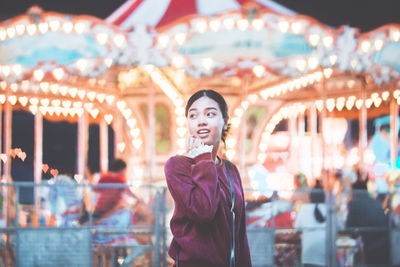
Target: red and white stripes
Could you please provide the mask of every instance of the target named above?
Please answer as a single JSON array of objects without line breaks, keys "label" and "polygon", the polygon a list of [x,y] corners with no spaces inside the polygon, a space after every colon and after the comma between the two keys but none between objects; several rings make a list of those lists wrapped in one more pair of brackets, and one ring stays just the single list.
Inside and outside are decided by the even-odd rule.
[{"label": "red and white stripes", "polygon": [[194,0],[127,0],[127,2],[125,3],[112,13],[106,20],[108,23],[120,26],[125,29],[129,29],[136,25],[144,25],[156,27],[160,27],[168,24],[178,19],[188,15],[193,15],[197,14],[209,16],[215,15],[223,12],[241,9],[244,4],[251,3],[255,3],[259,5],[270,9],[282,14],[293,15],[296,13],[271,0]]}]

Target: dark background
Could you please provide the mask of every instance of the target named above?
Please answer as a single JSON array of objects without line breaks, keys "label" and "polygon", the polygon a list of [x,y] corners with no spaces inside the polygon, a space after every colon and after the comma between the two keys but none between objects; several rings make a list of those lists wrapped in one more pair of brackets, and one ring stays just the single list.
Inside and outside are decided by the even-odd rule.
[{"label": "dark background", "polygon": [[[276,0],[275,2],[279,3],[284,6],[297,12],[297,13],[311,16],[323,23],[333,27],[337,27],[343,25],[348,25],[359,28],[363,32],[372,30],[380,26],[390,23],[400,23],[400,17],[399,12],[400,4],[399,0],[322,0]],[[123,0],[70,0],[66,1],[56,0],[0,0],[0,21],[4,20],[26,12],[29,7],[33,5],[40,5],[44,10],[75,14],[86,14],[93,15],[100,18],[105,18],[109,15],[125,1]]]}]

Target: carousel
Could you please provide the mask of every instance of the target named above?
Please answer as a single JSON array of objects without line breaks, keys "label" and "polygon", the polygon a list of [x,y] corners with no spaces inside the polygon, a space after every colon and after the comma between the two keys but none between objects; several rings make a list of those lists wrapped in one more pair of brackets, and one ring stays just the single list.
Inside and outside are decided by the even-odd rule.
[{"label": "carousel", "polygon": [[[390,154],[385,164],[396,165],[398,141],[398,125],[400,38],[400,25],[387,25],[366,33],[360,33],[357,29],[344,26],[336,29],[323,24],[310,17],[297,14],[271,1],[234,1],[219,5],[193,5],[185,2],[185,8],[177,8],[177,0],[172,0],[156,7],[148,0],[138,2],[129,0],[104,20],[89,16],[76,16],[45,11],[33,6],[27,13],[0,23],[0,101],[4,118],[2,125],[3,149],[1,156],[3,181],[11,181],[11,157],[33,157],[34,181],[39,183],[44,173],[58,174],[58,170],[43,161],[43,119],[56,121],[65,120],[77,124],[76,180],[81,180],[86,178],[88,142],[88,125],[92,123],[99,125],[99,159],[101,172],[107,171],[109,158],[109,126],[113,129],[114,156],[126,159],[129,164],[130,182],[134,184],[164,184],[163,164],[171,155],[184,152],[186,133],[184,105],[188,97],[198,89],[211,88],[223,94],[228,101],[232,129],[222,153],[240,167],[245,186],[259,189],[266,175],[275,189],[287,187],[295,173],[304,173],[309,180],[328,175],[325,170],[339,169],[347,166],[357,166],[364,171],[375,159],[369,148],[366,119],[389,115],[390,133],[386,136]],[[34,152],[31,156],[12,144],[12,115],[14,110],[24,110],[34,115]],[[356,144],[345,147],[344,140],[349,128],[349,119],[359,120]]]}]

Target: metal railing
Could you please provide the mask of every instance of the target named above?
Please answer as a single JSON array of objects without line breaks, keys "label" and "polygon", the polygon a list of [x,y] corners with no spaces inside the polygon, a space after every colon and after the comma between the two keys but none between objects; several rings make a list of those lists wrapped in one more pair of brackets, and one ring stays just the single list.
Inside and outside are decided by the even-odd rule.
[{"label": "metal railing", "polygon": [[[171,266],[167,260],[167,239],[170,234],[165,215],[173,210],[172,200],[164,187],[143,186],[138,188],[123,184],[35,184],[27,182],[18,183],[0,184],[0,192],[8,191],[7,198],[2,200],[7,208],[7,223],[0,224],[0,266]],[[388,233],[389,239],[390,261],[386,265],[382,263],[374,266],[395,266],[400,264],[399,254],[395,251],[400,245],[400,215],[393,205],[400,205],[394,201],[400,200],[400,190],[389,193],[385,213],[388,219],[386,225],[376,227],[366,225],[346,226],[348,203],[354,192],[343,192],[339,195],[325,194],[324,211],[325,223],[323,228],[296,225],[301,206],[310,203],[309,196],[310,190],[299,190],[292,192],[279,192],[273,197],[246,202],[247,216],[247,231],[253,266],[301,266],[304,246],[302,239],[308,231],[322,230],[325,234],[326,266],[355,266],[361,264],[368,266],[365,259],[365,247],[363,233]],[[124,211],[119,214],[106,214],[101,218],[96,218],[96,206],[102,193],[123,191],[128,188],[141,198],[152,218],[147,221],[134,212],[138,210],[131,206],[121,208],[117,207],[114,211]],[[30,188],[32,192],[38,192],[41,196],[41,202],[30,205],[23,205],[18,202],[22,188]],[[83,220],[82,210],[86,205],[87,219]],[[120,223],[114,225],[101,223],[115,220]],[[58,190],[58,195],[49,193],[62,188],[71,190]],[[124,198],[122,202],[130,204],[130,200]],[[73,213],[80,209],[80,214]],[[53,199],[45,199],[51,195]]]},{"label": "metal railing", "polygon": [[[322,228],[315,223],[313,211],[304,221],[301,209],[303,205],[312,206],[309,196],[312,189],[303,189],[295,191],[276,192],[274,196],[269,198],[260,196],[254,201],[247,201],[247,230],[253,266],[301,266],[305,263],[302,258],[302,249],[306,250],[309,245],[307,239],[312,235],[313,242],[320,237],[325,240],[322,244],[325,255],[325,266],[400,266],[400,258],[397,251],[400,244],[400,217],[399,210],[394,211],[389,203],[393,203],[396,196],[400,201],[400,191],[396,190],[388,194],[384,204],[375,199],[375,194],[367,194],[373,201],[367,202],[382,206],[381,210],[385,217],[385,224],[377,225],[376,219],[366,218],[364,222],[358,222],[354,224],[348,221],[348,206],[351,199],[360,192],[354,191],[343,192],[339,195],[324,192],[325,198],[323,212],[325,219]],[[372,253],[366,249],[373,249],[376,255],[382,247],[386,254],[376,262],[370,257]],[[318,250],[315,249],[313,257],[317,258]],[[246,190],[248,195],[252,195],[253,190]],[[368,212],[373,212],[373,207],[371,206]],[[323,236],[319,235],[317,231],[322,231]],[[363,214],[355,214],[361,218]],[[374,216],[378,218],[380,214]]]},{"label": "metal railing", "polygon": [[[28,182],[0,183],[0,192],[8,191],[4,200],[2,220],[3,224],[0,228],[0,266],[167,266],[166,255],[166,188],[160,187],[144,186],[137,188],[124,184],[106,184],[48,183],[36,184]],[[19,203],[21,188],[30,188],[32,192],[40,194],[40,203],[35,203],[31,205],[23,205]],[[96,218],[96,209],[100,207],[99,200],[103,208],[108,201],[111,207],[106,207],[107,212],[102,212],[100,217]],[[147,209],[147,215],[140,214],[139,208]],[[128,194],[132,199],[125,198],[126,192],[134,192]],[[118,205],[114,200],[119,200],[123,205]]]}]

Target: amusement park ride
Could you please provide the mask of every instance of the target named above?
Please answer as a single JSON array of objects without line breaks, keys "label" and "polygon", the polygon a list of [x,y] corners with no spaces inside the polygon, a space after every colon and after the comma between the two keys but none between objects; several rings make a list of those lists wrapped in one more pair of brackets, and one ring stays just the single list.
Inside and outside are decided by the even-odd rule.
[{"label": "amusement park ride", "polygon": [[[12,110],[24,110],[34,115],[35,127],[34,175],[36,183],[41,181],[43,163],[43,118],[54,120],[66,120],[77,123],[77,177],[85,177],[88,143],[88,125],[93,122],[100,125],[100,162],[101,172],[108,169],[108,124],[114,129],[115,155],[128,160],[132,183],[155,183],[163,181],[163,164],[170,155],[183,152],[187,133],[185,125],[184,102],[194,92],[203,88],[212,88],[222,93],[228,101],[232,130],[226,142],[225,156],[240,166],[245,184],[250,185],[250,167],[281,157],[288,163],[287,170],[293,174],[302,172],[311,177],[321,176],[324,168],[332,168],[329,145],[343,135],[343,123],[337,122],[335,118],[360,118],[358,156],[363,159],[367,147],[366,126],[367,118],[373,116],[390,115],[392,133],[397,132],[398,124],[400,39],[400,26],[393,23],[363,34],[350,27],[331,28],[310,17],[300,15],[268,1],[239,1],[236,5],[190,6],[177,10],[175,1],[165,1],[165,6],[152,6],[150,1],[135,1],[129,0],[105,20],[85,15],[76,16],[45,11],[34,6],[24,14],[0,23],[0,101],[4,115],[3,132],[3,164],[5,180],[10,176]],[[288,121],[288,131],[280,134],[275,131],[277,125],[284,120]],[[392,134],[390,138],[391,148],[397,147],[397,134]],[[358,160],[359,167],[364,168],[364,160]],[[395,162],[397,155],[392,152],[391,161]]]}]

